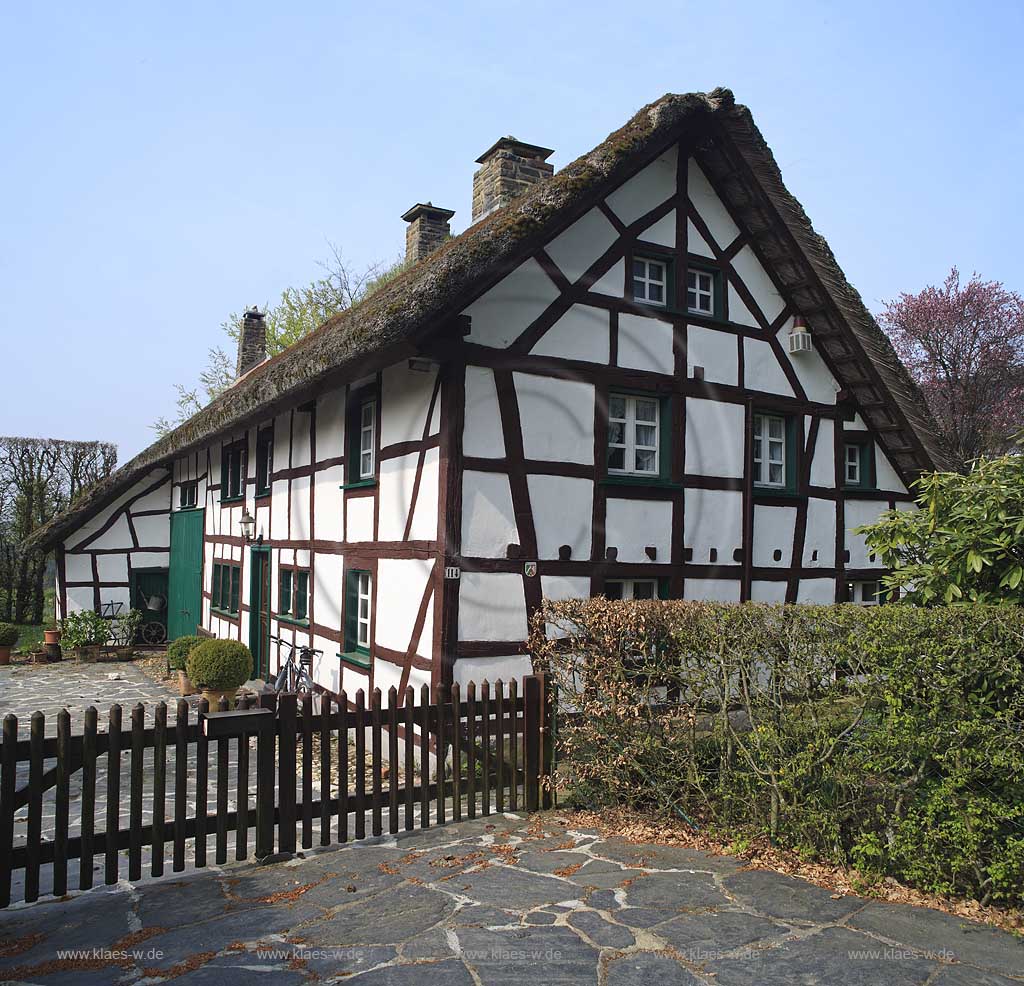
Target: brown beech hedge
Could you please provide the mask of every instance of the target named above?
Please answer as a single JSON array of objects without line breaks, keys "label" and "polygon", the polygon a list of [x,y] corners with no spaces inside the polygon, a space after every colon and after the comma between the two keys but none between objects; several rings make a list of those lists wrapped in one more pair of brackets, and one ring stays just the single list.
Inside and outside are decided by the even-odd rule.
[{"label": "brown beech hedge", "polygon": [[556,782],[570,800],[589,807],[617,804],[669,814],[733,839],[767,835],[778,845],[853,866],[869,877],[891,875],[928,891],[969,895],[984,902],[1024,901],[1024,610],[1016,607],[957,606],[944,608],[735,605],[678,601],[627,603],[600,599],[547,602],[532,626],[531,650],[537,670],[547,671],[556,687],[559,763]]}]

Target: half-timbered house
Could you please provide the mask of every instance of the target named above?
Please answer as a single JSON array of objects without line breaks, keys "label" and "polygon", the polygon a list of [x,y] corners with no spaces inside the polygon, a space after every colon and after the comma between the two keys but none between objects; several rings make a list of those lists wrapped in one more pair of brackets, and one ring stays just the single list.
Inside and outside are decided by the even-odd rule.
[{"label": "half-timbered house", "polygon": [[56,549],[60,611],[138,603],[135,595],[166,579],[170,636],[202,630],[251,644],[258,675],[274,671],[281,656],[270,638],[307,643],[321,651],[313,673],[329,689],[507,678],[526,670],[527,621],[543,599],[592,595],[794,602],[875,601],[880,568],[853,530],[888,509],[912,506],[908,486],[918,473],[942,464],[942,453],[921,399],[888,342],[791,194],[749,112],[726,91],[668,96],[648,106],[593,150],[555,174],[548,149],[504,137],[480,157],[474,178],[472,226],[450,238],[451,211],[420,202],[406,213],[409,267],[399,277],[279,355],[264,360],[261,315],[246,314],[236,383],[209,406],[129,462],[51,525],[41,539]]}]

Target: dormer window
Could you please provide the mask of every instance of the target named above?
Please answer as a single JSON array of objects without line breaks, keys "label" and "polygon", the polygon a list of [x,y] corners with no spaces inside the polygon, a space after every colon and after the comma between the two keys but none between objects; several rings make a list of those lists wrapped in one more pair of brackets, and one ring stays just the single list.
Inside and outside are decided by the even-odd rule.
[{"label": "dormer window", "polygon": [[711,271],[690,267],[687,272],[687,303],[688,311],[702,315],[715,316],[717,310],[716,287],[716,274]]},{"label": "dormer window", "polygon": [[668,305],[669,289],[669,262],[664,259],[636,256],[633,260],[632,294],[634,300],[642,303],[664,307]]}]

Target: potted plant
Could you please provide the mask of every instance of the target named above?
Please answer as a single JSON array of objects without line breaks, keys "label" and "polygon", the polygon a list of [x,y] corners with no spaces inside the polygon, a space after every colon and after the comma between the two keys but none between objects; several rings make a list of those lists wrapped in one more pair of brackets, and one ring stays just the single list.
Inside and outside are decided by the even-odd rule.
[{"label": "potted plant", "polygon": [[98,660],[100,648],[108,641],[110,629],[109,622],[94,611],[83,611],[70,614],[63,621],[63,641],[74,650],[78,660],[89,662]]},{"label": "potted plant", "polygon": [[56,628],[48,628],[44,629],[44,643],[49,644],[59,644],[61,639],[62,633],[61,629],[58,627]]},{"label": "potted plant", "polygon": [[232,699],[240,686],[249,679],[252,669],[252,656],[248,647],[237,641],[217,639],[204,639],[190,651],[186,665],[188,677],[193,681],[214,709],[222,697]]},{"label": "potted plant", "polygon": [[10,662],[11,650],[17,642],[19,638],[19,631],[17,627],[8,623],[0,623],[0,666],[7,666]]},{"label": "potted plant", "polygon": [[178,679],[179,694],[184,697],[195,693],[197,689],[187,673],[186,664],[191,650],[206,638],[195,636],[184,636],[176,639],[167,645],[167,660],[170,671],[177,671]]}]

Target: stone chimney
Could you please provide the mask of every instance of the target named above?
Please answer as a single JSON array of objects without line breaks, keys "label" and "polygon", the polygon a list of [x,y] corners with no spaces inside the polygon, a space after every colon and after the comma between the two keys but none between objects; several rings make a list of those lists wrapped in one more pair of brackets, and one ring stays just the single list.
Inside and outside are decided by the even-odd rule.
[{"label": "stone chimney", "polygon": [[454,215],[454,211],[434,206],[429,203],[418,203],[408,210],[401,218],[409,224],[406,233],[406,263],[411,266],[431,253],[451,236],[450,221]]},{"label": "stone chimney", "polygon": [[236,370],[236,376],[240,377],[263,361],[266,357],[266,328],[265,315],[254,307],[244,313],[238,344],[238,354]]},{"label": "stone chimney", "polygon": [[474,223],[507,204],[528,188],[550,177],[554,171],[554,166],[545,161],[554,150],[522,142],[510,136],[500,139],[476,161],[481,166],[473,175],[472,219]]}]

